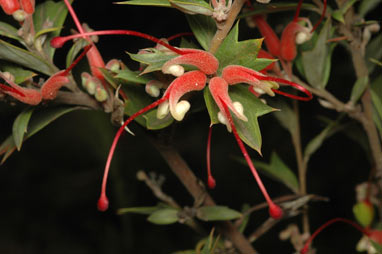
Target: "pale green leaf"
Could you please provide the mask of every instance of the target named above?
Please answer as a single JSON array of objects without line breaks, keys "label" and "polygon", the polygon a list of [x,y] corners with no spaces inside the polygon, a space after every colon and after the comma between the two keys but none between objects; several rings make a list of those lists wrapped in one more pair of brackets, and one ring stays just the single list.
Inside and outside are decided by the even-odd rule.
[{"label": "pale green leaf", "polygon": [[171,7],[171,5],[168,0],[130,0],[128,1],[116,2],[116,4],[122,4],[135,5],[148,6],[165,7]]},{"label": "pale green leaf", "polygon": [[200,220],[207,221],[208,221],[230,220],[239,218],[243,215],[241,213],[235,210],[229,208],[225,206],[205,206],[197,209],[196,217],[200,219]]},{"label": "pale green leaf", "polygon": [[161,209],[154,212],[147,218],[148,221],[155,224],[162,225],[172,224],[177,222],[179,218],[178,215],[178,210],[171,208],[163,208],[165,209]]},{"label": "pale green leaf", "polygon": [[256,70],[260,70],[264,68],[272,62],[271,61],[264,65],[264,58],[260,62],[256,59],[258,51],[261,49],[262,39],[254,39],[242,41],[238,41],[239,26],[237,21],[236,24],[222,43],[215,55],[219,62],[219,68],[217,72],[219,75],[223,68],[229,65],[239,65],[250,68]]},{"label": "pale green leaf", "polygon": [[[78,109],[83,109],[79,107],[59,106],[54,108],[47,108],[42,111],[33,114],[33,116],[30,121],[28,128],[28,132],[24,136],[24,141],[38,132],[44,128],[52,122],[63,115]],[[4,163],[7,158],[15,151],[16,147],[13,136],[11,134],[0,146],[0,155],[4,154],[2,159],[1,164]]]},{"label": "pale green leaf", "polygon": [[8,43],[0,39],[0,59],[8,61],[25,67],[42,73],[47,75],[51,75],[55,73],[55,68],[48,62],[42,58],[28,51]]},{"label": "pale green leaf", "polygon": [[362,77],[358,78],[353,86],[351,94],[350,99],[353,103],[357,102],[362,95],[366,88],[369,82],[369,80],[368,76],[364,76],[366,77]]},{"label": "pale green leaf", "polygon": [[328,61],[330,62],[331,53],[331,49],[327,42],[330,35],[330,28],[331,24],[330,19],[328,19],[320,32],[318,37],[312,50],[303,51],[301,55],[302,59],[302,63],[304,68],[304,73],[310,85],[314,86],[314,87],[323,89],[327,83],[327,75],[324,74],[328,72],[328,68],[330,71],[330,65],[328,65]]},{"label": "pale green leaf", "polygon": [[190,15],[199,14],[204,15],[211,16],[213,12],[213,8],[206,2],[203,0],[169,0],[170,4],[174,7],[178,9],[187,14],[192,14]]},{"label": "pale green leaf", "polygon": [[15,120],[13,124],[13,130],[12,132],[14,141],[16,148],[20,151],[24,138],[24,134],[28,132],[27,131],[28,124],[34,110],[34,108],[27,108],[27,109],[21,112]]},{"label": "pale green leaf", "polygon": [[[254,163],[259,170],[263,173],[272,178],[280,182],[289,188],[295,193],[299,193],[299,184],[296,176],[292,170],[285,164],[277,154],[276,152],[271,153],[270,164],[259,161],[254,161]],[[245,160],[244,160],[240,158],[239,160],[244,164],[246,164]]]}]

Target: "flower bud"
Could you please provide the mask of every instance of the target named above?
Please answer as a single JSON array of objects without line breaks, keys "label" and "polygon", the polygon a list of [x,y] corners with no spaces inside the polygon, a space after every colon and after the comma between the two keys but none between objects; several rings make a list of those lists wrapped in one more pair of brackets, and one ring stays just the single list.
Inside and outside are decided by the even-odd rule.
[{"label": "flower bud", "polygon": [[170,102],[166,101],[164,102],[158,106],[157,113],[157,117],[158,119],[162,119],[166,117],[168,114],[170,110],[169,109],[169,103]]},{"label": "flower bud", "polygon": [[24,11],[20,9],[16,11],[12,14],[12,15],[15,20],[19,22],[20,22],[24,21],[27,15],[28,14]]},{"label": "flower bud", "polygon": [[298,32],[296,36],[295,42],[297,43],[295,44],[302,44],[309,40],[311,36],[305,32]]},{"label": "flower bud", "polygon": [[107,63],[105,67],[107,68],[105,69],[108,69],[114,72],[116,72],[120,70],[121,66],[119,60],[115,59],[113,59],[111,60]]},{"label": "flower bud", "polygon": [[181,65],[175,64],[173,65],[172,65],[163,73],[170,74],[171,74],[177,77],[178,77],[184,74],[184,69]]},{"label": "flower bud", "polygon": [[353,213],[358,223],[364,227],[369,227],[372,222],[374,218],[374,208],[372,204],[370,202],[366,201],[356,203],[353,207]]},{"label": "flower bud", "polygon": [[106,101],[108,99],[108,95],[106,91],[101,85],[97,85],[97,86],[95,90],[95,97],[97,101],[102,102]]},{"label": "flower bud", "polygon": [[172,112],[172,115],[175,120],[179,121],[183,120],[183,119],[185,115],[189,110],[191,105],[190,104],[188,101],[184,100],[182,100],[177,104],[175,108],[175,112]]},{"label": "flower bud", "polygon": [[155,80],[151,80],[145,85],[145,89],[146,93],[153,97],[158,97],[160,94],[160,88],[164,87],[163,86],[163,83],[159,81]]}]

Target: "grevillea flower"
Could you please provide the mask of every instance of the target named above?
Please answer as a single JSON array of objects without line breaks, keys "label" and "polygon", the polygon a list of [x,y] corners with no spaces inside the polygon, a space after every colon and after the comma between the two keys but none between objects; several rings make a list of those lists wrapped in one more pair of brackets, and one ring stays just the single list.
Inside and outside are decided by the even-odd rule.
[{"label": "grevillea flower", "polygon": [[[231,110],[236,117],[242,121],[247,121],[243,106],[238,102],[232,102],[229,96],[228,89],[229,85],[234,85],[240,83],[246,83],[273,96],[276,91],[281,94],[297,99],[306,100],[310,100],[312,96],[310,92],[293,82],[278,78],[271,77],[251,69],[236,65],[227,66],[223,69],[221,77],[215,75],[219,67],[219,63],[215,56],[208,52],[201,50],[184,48],[180,49],[173,47],[165,42],[149,35],[129,30],[107,30],[101,31],[88,32],[64,37],[57,37],[52,39],[51,44],[54,47],[61,47],[66,41],[80,37],[96,35],[114,35],[119,34],[136,36],[151,40],[165,47],[179,55],[164,63],[161,70],[165,74],[170,74],[176,77],[166,90],[162,98],[143,108],[129,117],[119,129],[114,139],[110,149],[105,168],[100,197],[98,203],[98,209],[102,211],[107,210],[109,203],[106,194],[106,184],[112,158],[118,141],[126,126],[138,116],[158,106],[157,117],[161,118],[170,113],[174,119],[181,121],[190,107],[189,102],[184,100],[179,101],[184,94],[192,91],[203,90],[209,77],[209,89],[214,99],[220,110],[221,119],[233,133],[238,144],[269,206],[269,213],[274,218],[280,218],[282,215],[282,209],[274,203],[270,198],[248,154],[244,145],[239,136],[233,121],[230,111]],[[305,93],[307,97],[292,96],[277,90],[278,86],[277,83],[281,83],[293,86]],[[190,65],[194,66],[199,70],[186,72],[183,65]],[[214,185],[214,181],[209,171],[209,184]]]},{"label": "grevillea flower", "polygon": [[84,50],[67,69],[58,72],[51,76],[42,86],[38,91],[38,89],[21,87],[15,83],[10,79],[0,72],[0,77],[4,79],[11,87],[8,87],[0,83],[0,90],[16,99],[17,100],[26,104],[33,105],[37,105],[43,100],[53,100],[56,96],[59,89],[66,84],[70,82],[68,76],[70,72],[87,53],[91,47],[89,44]]}]

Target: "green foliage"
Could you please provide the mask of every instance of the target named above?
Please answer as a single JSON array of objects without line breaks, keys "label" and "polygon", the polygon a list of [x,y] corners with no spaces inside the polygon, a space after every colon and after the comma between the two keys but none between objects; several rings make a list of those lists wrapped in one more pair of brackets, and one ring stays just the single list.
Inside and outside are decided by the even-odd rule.
[{"label": "green foliage", "polygon": [[241,217],[242,216],[239,212],[229,208],[225,206],[205,206],[197,209],[197,213],[196,214],[197,218],[204,221],[215,221],[228,220],[237,219]]}]

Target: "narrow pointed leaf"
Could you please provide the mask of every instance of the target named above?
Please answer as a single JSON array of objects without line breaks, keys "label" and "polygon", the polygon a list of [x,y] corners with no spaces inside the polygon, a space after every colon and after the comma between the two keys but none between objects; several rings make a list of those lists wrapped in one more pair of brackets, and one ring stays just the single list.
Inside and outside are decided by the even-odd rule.
[{"label": "narrow pointed leaf", "polygon": [[178,210],[171,208],[165,208],[156,211],[151,214],[147,219],[149,222],[160,225],[164,225],[176,223],[179,219],[178,214]]},{"label": "narrow pointed leaf", "polygon": [[143,64],[147,65],[141,75],[155,71],[157,71],[161,70],[163,64],[169,60],[177,56],[178,55],[169,55],[156,49],[151,49],[151,52],[150,52],[143,54],[134,54],[128,53],[130,57],[134,60]]},{"label": "narrow pointed leaf", "polygon": [[116,2],[116,4],[120,4],[137,5],[148,6],[165,7],[171,7],[171,5],[169,1],[167,0],[128,0],[130,1],[126,1]]},{"label": "narrow pointed leaf", "polygon": [[199,14],[204,15],[211,16],[213,12],[213,8],[206,2],[203,0],[169,0],[170,4],[174,7],[188,14]]},{"label": "narrow pointed leaf", "polygon": [[42,73],[47,75],[51,75],[55,73],[55,68],[48,63],[47,61],[36,55],[28,51],[8,43],[0,39],[0,59],[1,59],[20,65],[25,67]]},{"label": "narrow pointed leaf", "polygon": [[122,215],[122,214],[131,213],[142,214],[149,215],[156,211],[160,209],[160,207],[158,206],[153,206],[149,207],[137,207],[121,208],[117,210],[117,214]]},{"label": "narrow pointed leaf", "polygon": [[[28,127],[28,132],[24,136],[24,141],[38,132],[44,128],[52,122],[63,115],[78,109],[82,109],[82,107],[76,107],[60,106],[55,108],[48,108],[38,113],[34,113],[32,119],[31,117],[30,123]],[[3,164],[8,157],[15,151],[16,147],[13,136],[11,134],[0,146],[0,155],[4,154],[0,164]]]},{"label": "narrow pointed leaf", "polygon": [[20,151],[24,138],[24,134],[27,133],[27,129],[29,121],[32,115],[34,109],[32,108],[28,108],[20,113],[13,123],[13,130],[12,132],[14,141],[16,148]]},{"label": "narrow pointed leaf", "polygon": [[116,72],[115,78],[121,79],[125,81],[130,83],[145,84],[151,80],[150,78],[144,75],[140,75],[139,73],[132,71],[126,68],[127,69],[120,70]]},{"label": "narrow pointed leaf", "polygon": [[[290,189],[295,193],[299,193],[299,184],[296,176],[292,170],[285,164],[277,154],[278,153],[274,152],[271,155],[270,163],[265,163],[261,161],[254,161],[254,163],[259,170],[263,173],[272,178],[282,183]],[[244,164],[246,164],[245,160],[241,158],[238,159]]]},{"label": "narrow pointed leaf", "polygon": [[369,71],[369,73],[373,72],[376,66],[378,66],[375,62],[370,59],[375,59],[381,61],[382,57],[382,46],[381,48],[382,42],[382,33],[378,33],[380,34],[378,35],[371,40],[368,44],[366,48],[365,57],[365,59],[367,59],[366,63]]},{"label": "narrow pointed leaf", "polygon": [[360,98],[365,90],[369,82],[369,80],[368,76],[364,76],[366,77],[361,77],[357,79],[357,80],[353,86],[351,94],[350,99],[353,103],[357,102]]},{"label": "narrow pointed leaf", "polygon": [[9,72],[13,75],[15,79],[14,82],[17,84],[19,84],[37,75],[33,72],[25,69],[17,65],[10,63],[6,62],[8,63],[1,63],[1,68],[0,70],[3,72]]},{"label": "narrow pointed leaf", "polygon": [[263,59],[259,60],[256,58],[261,46],[263,39],[254,39],[242,41],[238,42],[239,23],[238,25],[238,21],[225,39],[219,48],[215,55],[219,61],[219,66],[218,73],[222,73],[221,72],[223,68],[229,65],[239,65],[253,69],[258,71],[263,69],[274,61],[270,59]]},{"label": "narrow pointed leaf", "polygon": [[305,148],[304,153],[304,161],[306,164],[309,160],[312,154],[316,152],[321,146],[325,140],[336,132],[342,127],[338,125],[339,121],[342,117],[340,115],[340,117],[337,121],[333,121],[323,130],[309,142]]},{"label": "narrow pointed leaf", "polygon": [[225,206],[205,206],[197,209],[197,213],[196,215],[198,219],[205,221],[211,221],[230,220],[239,218],[243,215],[241,213],[235,210],[229,208]]},{"label": "narrow pointed leaf", "polygon": [[0,35],[3,36],[20,41],[21,43],[22,41],[22,39],[18,36],[17,32],[18,30],[14,27],[7,23],[3,22],[0,21]]},{"label": "narrow pointed leaf", "polygon": [[331,23],[329,18],[325,23],[324,26],[320,32],[318,37],[312,50],[302,52],[302,63],[304,68],[304,72],[305,76],[309,82],[309,84],[317,88],[324,88],[327,83],[328,74],[330,70],[330,60],[332,51],[330,47],[326,42],[330,35],[330,31]]}]

